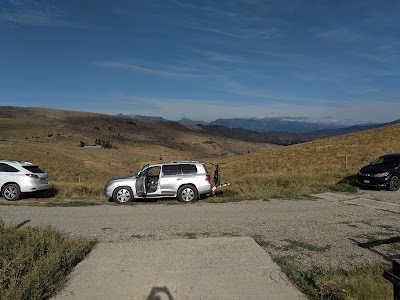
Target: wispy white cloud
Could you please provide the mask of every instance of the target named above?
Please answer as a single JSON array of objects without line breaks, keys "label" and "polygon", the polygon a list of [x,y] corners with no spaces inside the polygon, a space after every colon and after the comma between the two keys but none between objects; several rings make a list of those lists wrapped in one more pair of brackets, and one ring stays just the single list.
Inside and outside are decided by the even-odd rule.
[{"label": "wispy white cloud", "polygon": [[5,22],[9,22],[24,25],[37,25],[44,26],[49,24],[50,20],[49,15],[44,12],[28,10],[20,10],[16,12],[0,12],[0,21]]},{"label": "wispy white cloud", "polygon": [[47,26],[79,29],[92,30],[108,30],[104,27],[68,20],[64,14],[62,8],[52,4],[53,2],[30,0],[5,0],[7,4],[0,8],[0,22],[29,26]]},{"label": "wispy white cloud", "polygon": [[352,88],[349,92],[350,94],[361,95],[369,95],[378,93],[382,91],[382,89],[380,88],[368,86],[359,86],[361,87],[356,87]]},{"label": "wispy white cloud", "polygon": [[400,61],[400,42],[396,41],[388,41],[384,44],[381,44],[376,46],[375,48],[371,49],[367,52],[362,54],[364,58],[365,57],[374,61],[384,63],[389,63],[394,62],[399,63]]},{"label": "wispy white cloud", "polygon": [[330,97],[321,98],[293,95],[280,91],[279,93],[271,91],[267,89],[263,89],[251,88],[236,81],[224,78],[225,84],[223,87],[226,93],[233,95],[242,96],[252,99],[252,101],[258,104],[262,102],[270,104],[280,104],[287,103],[291,104],[302,103],[313,103],[317,104],[322,103],[327,106],[337,103],[338,99],[334,99]]},{"label": "wispy white cloud", "polygon": [[45,26],[50,24],[51,16],[50,11],[50,7],[42,3],[35,1],[11,0],[6,0],[6,4],[0,10],[0,22],[7,22],[14,23],[22,25],[32,25]]},{"label": "wispy white cloud", "polygon": [[354,31],[354,29],[352,29],[344,27],[339,27],[341,28],[337,28],[328,30],[319,30],[313,29],[313,30],[317,37],[323,39],[336,42],[354,42],[367,39],[365,35],[359,32]]},{"label": "wispy white cloud", "polygon": [[211,76],[213,75],[202,74],[196,69],[192,67],[180,66],[154,66],[150,67],[146,66],[142,66],[137,64],[121,62],[113,61],[97,61],[93,63],[98,66],[117,69],[125,70],[137,73],[140,73],[150,75],[165,77],[202,77]]},{"label": "wispy white cloud", "polygon": [[268,40],[280,35],[280,32],[278,28],[273,26],[266,28],[255,26],[236,24],[232,26],[222,26],[218,23],[210,22],[206,20],[202,20],[201,22],[191,22],[193,21],[180,22],[181,27],[182,25],[189,29],[207,33],[209,33],[225,37],[246,40],[254,39],[259,40]]},{"label": "wispy white cloud", "polygon": [[207,60],[214,61],[214,62],[235,63],[245,63],[249,60],[245,58],[240,56],[235,55],[231,55],[226,53],[214,51],[201,49],[195,49],[194,52],[199,54]]},{"label": "wispy white cloud", "polygon": [[197,16],[197,20],[187,19],[185,23],[180,20],[180,26],[184,26],[189,29],[217,35],[230,38],[241,39],[250,39],[267,40],[280,35],[278,27],[266,24],[266,14],[270,9],[270,4],[265,1],[231,1],[223,6],[216,4],[216,2],[198,2],[197,4],[176,0],[171,1],[178,7],[182,9],[196,11]]}]

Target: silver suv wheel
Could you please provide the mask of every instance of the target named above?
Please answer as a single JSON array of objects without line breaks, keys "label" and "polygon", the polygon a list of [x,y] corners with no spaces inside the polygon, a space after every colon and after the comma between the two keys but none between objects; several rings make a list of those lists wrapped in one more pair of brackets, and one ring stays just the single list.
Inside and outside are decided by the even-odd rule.
[{"label": "silver suv wheel", "polygon": [[193,186],[189,185],[185,185],[181,187],[180,188],[178,191],[178,197],[180,201],[184,202],[188,202],[195,201],[197,198],[197,191]]},{"label": "silver suv wheel", "polygon": [[114,201],[119,204],[124,203],[131,202],[133,199],[133,193],[130,187],[118,187],[114,192],[113,197]]}]

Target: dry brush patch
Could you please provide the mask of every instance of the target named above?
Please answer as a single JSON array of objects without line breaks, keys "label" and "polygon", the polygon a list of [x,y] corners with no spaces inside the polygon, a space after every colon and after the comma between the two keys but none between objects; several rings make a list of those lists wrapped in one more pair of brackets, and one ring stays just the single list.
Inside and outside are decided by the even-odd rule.
[{"label": "dry brush patch", "polygon": [[50,228],[33,228],[28,226],[23,228],[7,227],[0,221],[0,299],[47,299],[54,295],[62,286],[66,282],[66,278],[68,274],[73,268],[79,262],[88,254],[95,244],[95,241],[87,238],[69,238],[62,234]]}]

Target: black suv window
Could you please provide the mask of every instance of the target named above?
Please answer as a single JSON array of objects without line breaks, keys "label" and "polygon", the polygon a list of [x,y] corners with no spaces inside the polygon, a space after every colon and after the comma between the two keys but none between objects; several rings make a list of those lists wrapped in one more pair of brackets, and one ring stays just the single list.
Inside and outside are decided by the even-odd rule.
[{"label": "black suv window", "polygon": [[0,172],[18,172],[20,171],[11,166],[7,164],[1,163],[0,164]]},{"label": "black suv window", "polygon": [[22,167],[30,172],[35,173],[45,173],[44,171],[37,166],[24,166]]},{"label": "black suv window", "polygon": [[181,165],[182,170],[182,174],[195,174],[197,173],[197,169],[195,165],[187,164],[183,164],[185,165]]},{"label": "black suv window", "polygon": [[164,165],[163,168],[163,175],[177,175],[178,173],[178,166],[176,165]]}]

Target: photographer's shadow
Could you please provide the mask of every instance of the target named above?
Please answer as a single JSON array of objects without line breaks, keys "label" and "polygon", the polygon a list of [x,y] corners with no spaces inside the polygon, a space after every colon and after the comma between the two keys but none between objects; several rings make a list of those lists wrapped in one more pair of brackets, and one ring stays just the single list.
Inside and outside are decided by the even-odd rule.
[{"label": "photographer's shadow", "polygon": [[154,286],[151,291],[146,300],[174,300],[169,290],[166,286],[162,287]]}]

